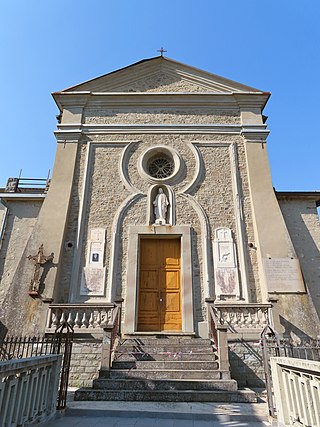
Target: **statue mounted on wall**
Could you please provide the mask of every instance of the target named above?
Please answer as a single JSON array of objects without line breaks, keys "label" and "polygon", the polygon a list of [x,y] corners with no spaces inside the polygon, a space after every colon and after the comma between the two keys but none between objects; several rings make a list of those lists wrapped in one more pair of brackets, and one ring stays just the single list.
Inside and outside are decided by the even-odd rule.
[{"label": "statue mounted on wall", "polygon": [[162,188],[158,188],[158,193],[154,201],[153,202],[155,218],[155,224],[159,225],[163,225],[168,224],[166,220],[169,203],[168,199]]}]

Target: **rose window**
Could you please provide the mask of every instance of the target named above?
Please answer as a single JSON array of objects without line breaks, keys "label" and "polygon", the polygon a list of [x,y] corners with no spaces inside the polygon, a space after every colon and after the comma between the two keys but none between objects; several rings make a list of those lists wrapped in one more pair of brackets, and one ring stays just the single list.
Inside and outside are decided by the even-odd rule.
[{"label": "rose window", "polygon": [[176,150],[168,146],[158,145],[159,146],[154,146],[144,151],[138,159],[138,171],[142,178],[148,182],[153,184],[156,183],[173,183],[181,176],[182,168],[180,157]]},{"label": "rose window", "polygon": [[150,175],[154,178],[159,179],[167,178],[167,177],[171,176],[174,170],[174,160],[166,156],[163,155],[152,159],[150,159],[148,166],[148,171]]}]

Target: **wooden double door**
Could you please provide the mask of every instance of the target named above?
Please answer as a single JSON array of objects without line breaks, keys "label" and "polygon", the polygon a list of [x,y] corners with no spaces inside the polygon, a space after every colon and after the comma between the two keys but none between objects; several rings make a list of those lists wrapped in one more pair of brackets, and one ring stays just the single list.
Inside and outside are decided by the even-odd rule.
[{"label": "wooden double door", "polygon": [[139,287],[138,312],[138,331],[182,331],[181,285],[180,239],[172,238],[146,238],[140,240],[140,264]]}]

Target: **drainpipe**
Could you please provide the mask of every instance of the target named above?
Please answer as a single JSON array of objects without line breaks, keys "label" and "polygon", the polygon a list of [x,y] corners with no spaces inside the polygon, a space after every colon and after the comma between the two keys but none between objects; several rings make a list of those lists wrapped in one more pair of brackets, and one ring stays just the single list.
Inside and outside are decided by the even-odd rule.
[{"label": "drainpipe", "polygon": [[0,203],[4,208],[4,212],[3,217],[0,224],[0,248],[1,248],[4,235],[4,234],[6,223],[7,218],[8,214],[9,211],[7,206],[3,199],[0,198]]}]

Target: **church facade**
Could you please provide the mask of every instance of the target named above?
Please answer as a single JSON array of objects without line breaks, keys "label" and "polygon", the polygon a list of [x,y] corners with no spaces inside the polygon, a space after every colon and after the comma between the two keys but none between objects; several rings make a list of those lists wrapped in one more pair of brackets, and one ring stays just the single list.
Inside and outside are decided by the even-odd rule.
[{"label": "church facade", "polygon": [[[320,231],[317,211],[320,195],[316,192],[276,193],[272,185],[267,152],[268,131],[263,110],[269,98],[269,93],[211,74],[160,56],[149,59],[53,94],[60,113],[56,133],[57,151],[51,183],[48,192],[28,191],[19,192],[9,187],[0,193],[1,246],[0,251],[0,287],[2,327],[13,333],[51,332],[62,319],[69,320],[82,340],[78,345],[85,351],[96,354],[95,362],[98,368],[103,322],[114,304],[122,305],[121,332],[123,336],[154,334],[208,337],[209,329],[208,307],[213,308],[219,322],[228,326],[228,336],[235,377],[240,381],[243,366],[252,373],[252,383],[262,377],[261,360],[248,357],[243,342],[258,351],[260,333],[268,322],[280,333],[296,340],[319,337],[320,289]],[[95,371],[82,378],[74,371],[74,382],[83,384],[94,376]]]}]

